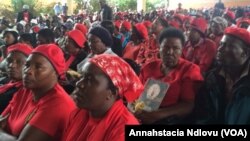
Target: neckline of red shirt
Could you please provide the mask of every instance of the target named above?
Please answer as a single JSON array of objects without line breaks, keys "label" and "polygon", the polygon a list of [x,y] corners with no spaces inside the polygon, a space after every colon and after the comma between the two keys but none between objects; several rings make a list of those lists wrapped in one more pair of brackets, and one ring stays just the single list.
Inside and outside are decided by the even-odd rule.
[{"label": "neckline of red shirt", "polygon": [[184,60],[185,59],[179,58],[178,61],[177,65],[172,69],[171,69],[167,75],[164,75],[164,74],[161,69],[163,64],[163,62],[160,58],[158,61],[159,61],[159,65],[160,69],[155,70],[157,71],[157,74],[159,74],[159,77],[162,78],[166,77],[170,75],[172,73],[177,69],[179,68],[181,64]]}]

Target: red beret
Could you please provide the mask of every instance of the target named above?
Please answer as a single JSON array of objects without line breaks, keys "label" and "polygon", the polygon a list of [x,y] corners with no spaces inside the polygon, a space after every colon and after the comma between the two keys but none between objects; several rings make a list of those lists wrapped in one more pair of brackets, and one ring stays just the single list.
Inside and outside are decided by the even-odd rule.
[{"label": "red beret", "polygon": [[72,30],[67,33],[68,37],[74,40],[79,47],[83,48],[84,46],[85,41],[86,43],[86,39],[82,32],[78,30]]},{"label": "red beret", "polygon": [[26,56],[30,56],[29,55],[32,51],[32,49],[29,45],[21,43],[18,43],[13,45],[9,47],[8,46],[7,53],[7,54],[12,53],[10,52],[17,51],[22,53]]},{"label": "red beret", "polygon": [[33,50],[32,53],[32,54],[35,53],[39,54],[43,56],[48,59],[48,60],[53,66],[58,75],[60,76],[64,75],[65,71],[66,71],[64,55],[62,50],[61,49],[61,48],[54,44],[42,44],[44,45],[40,45]]},{"label": "red beret", "polygon": [[85,25],[78,23],[76,23],[74,29],[78,30],[82,32],[85,37],[88,31],[87,27]]},{"label": "red beret", "polygon": [[120,20],[116,20],[114,23],[115,27],[120,28],[121,24],[121,21]]},{"label": "red beret", "polygon": [[198,18],[194,18],[192,19],[190,24],[192,28],[194,28],[199,31],[203,34],[205,34],[205,32],[207,28],[207,22],[204,18],[200,17],[196,17]]},{"label": "red beret", "polygon": [[148,32],[146,27],[141,23],[137,23],[135,26],[136,29],[144,39],[148,39]]},{"label": "red beret", "polygon": [[245,23],[243,22],[250,24],[250,19],[244,18],[245,19],[241,19],[237,21],[237,27],[239,27],[241,23]]},{"label": "red beret", "polygon": [[225,11],[224,15],[225,13],[229,18],[230,16],[231,20],[234,20],[235,19],[235,15],[234,12],[233,12],[229,10]]},{"label": "red beret", "polygon": [[150,28],[148,27],[152,27],[152,22],[150,21],[144,21],[143,23],[145,27]]},{"label": "red beret", "polygon": [[250,45],[250,32],[243,28],[231,27],[229,27],[225,29],[225,34],[227,35],[231,35],[240,39],[247,44]]},{"label": "red beret", "polygon": [[121,25],[122,26],[127,30],[130,31],[131,29],[131,23],[127,21],[123,21]]}]

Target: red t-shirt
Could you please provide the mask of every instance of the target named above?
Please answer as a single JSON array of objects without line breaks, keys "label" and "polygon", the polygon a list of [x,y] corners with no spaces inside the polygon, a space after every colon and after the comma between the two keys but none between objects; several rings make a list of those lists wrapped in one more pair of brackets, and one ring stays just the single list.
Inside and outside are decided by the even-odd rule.
[{"label": "red t-shirt", "polygon": [[126,46],[123,52],[123,58],[130,59],[134,61],[135,61],[138,55],[140,48],[144,48],[144,42],[143,42],[138,45],[134,45],[133,42],[129,42]]},{"label": "red t-shirt", "polygon": [[53,137],[53,140],[57,141],[61,140],[62,133],[66,128],[69,118],[71,112],[76,109],[75,105],[73,101],[70,97],[63,89],[59,84],[56,84],[54,88],[51,90],[43,97],[36,102],[34,102],[33,97],[32,91],[24,88],[21,88],[16,94],[8,106],[2,114],[4,116],[10,113],[7,124],[7,129],[9,133],[17,137],[19,136],[25,126],[28,124],[39,129],[44,132]]},{"label": "red t-shirt", "polygon": [[214,59],[217,52],[216,46],[215,42],[209,39],[201,39],[199,43],[197,45],[193,46],[192,46],[189,41],[186,46],[183,49],[183,58],[196,64],[200,67],[201,72],[206,72],[210,67]]},{"label": "red t-shirt", "polygon": [[140,78],[143,84],[144,83],[148,80],[146,79],[152,78],[158,80],[160,80],[169,84],[170,84],[170,86],[161,104],[161,108],[170,106],[178,103],[178,101],[182,100],[189,101],[193,101],[195,97],[196,90],[197,90],[201,81],[203,81],[203,78],[200,72],[200,70],[198,66],[188,61],[181,58],[180,57],[178,64],[174,69],[169,72],[167,76],[163,76],[165,75],[161,72],[162,61],[161,60],[157,60],[148,64],[145,65],[142,69],[140,74]]},{"label": "red t-shirt", "polygon": [[103,118],[97,119],[94,118],[89,115],[88,111],[87,111],[83,109],[79,109],[73,112],[70,120],[69,125],[63,137],[63,141],[124,141],[125,139],[125,125],[137,125],[139,124],[137,120],[126,108],[121,100],[118,101],[117,100],[108,112],[107,112]]}]

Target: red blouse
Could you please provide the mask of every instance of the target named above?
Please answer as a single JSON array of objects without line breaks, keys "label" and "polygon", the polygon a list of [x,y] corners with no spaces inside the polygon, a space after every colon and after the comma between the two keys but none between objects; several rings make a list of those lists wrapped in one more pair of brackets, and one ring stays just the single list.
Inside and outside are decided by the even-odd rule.
[{"label": "red blouse", "polygon": [[91,117],[87,111],[83,109],[79,109],[73,112],[67,129],[63,137],[63,141],[124,141],[125,139],[125,125],[135,125],[139,124],[137,120],[126,108],[121,100],[120,100],[116,102],[115,102],[113,106],[111,108],[106,114],[103,118],[98,119]]},{"label": "red blouse", "polygon": [[144,43],[143,42],[138,45],[134,45],[134,44],[131,40],[126,46],[123,51],[123,58],[130,59],[134,61],[135,61],[138,55],[140,48],[144,46]]},{"label": "red blouse", "polygon": [[195,97],[196,90],[197,90],[201,81],[203,81],[203,78],[200,72],[200,70],[198,66],[192,63],[181,58],[180,57],[177,67],[168,73],[166,77],[161,71],[162,62],[161,60],[157,60],[148,64],[147,64],[142,68],[140,76],[142,83],[146,83],[147,79],[152,78],[158,80],[160,80],[169,84],[170,84],[170,86],[162,102],[160,107],[167,107],[178,103],[178,101],[182,100],[189,101],[193,101]]},{"label": "red blouse", "polygon": [[152,36],[149,38],[150,39],[146,41],[144,46],[142,47],[144,48],[140,48],[138,55],[136,59],[136,62],[141,65],[143,65],[150,62],[154,61],[160,58],[159,51],[159,44],[157,40],[154,36]]},{"label": "red blouse", "polygon": [[22,88],[17,92],[8,106],[2,114],[4,116],[10,114],[8,118],[7,127],[8,132],[13,135],[17,137],[19,136],[25,126],[28,124],[39,129],[44,132],[53,137],[53,140],[57,141],[61,140],[62,134],[66,127],[71,112],[76,109],[75,105],[73,101],[70,97],[63,89],[59,84],[56,84],[54,89],[50,90],[47,94],[36,102],[33,100],[33,96],[32,91],[24,88]]}]

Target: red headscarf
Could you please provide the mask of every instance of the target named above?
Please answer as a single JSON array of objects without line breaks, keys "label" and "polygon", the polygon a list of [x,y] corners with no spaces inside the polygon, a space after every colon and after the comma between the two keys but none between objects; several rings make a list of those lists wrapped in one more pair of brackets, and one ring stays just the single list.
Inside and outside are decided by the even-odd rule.
[{"label": "red headscarf", "polygon": [[231,27],[229,27],[225,29],[225,34],[234,36],[240,39],[247,44],[250,45],[250,32],[243,28]]},{"label": "red headscarf", "polygon": [[103,55],[98,55],[90,59],[89,61],[94,64],[106,73],[110,78],[115,86],[118,88],[119,94],[121,97],[125,97],[128,102],[132,102],[138,98],[139,98],[140,95],[144,88],[143,84],[141,82],[138,77],[129,65],[130,64],[128,64],[120,58],[114,55],[102,54]]},{"label": "red headscarf", "polygon": [[136,29],[144,39],[148,39],[148,32],[146,27],[141,23],[137,23],[135,26]]},{"label": "red headscarf", "polygon": [[13,45],[9,47],[8,46],[7,53],[8,54],[14,51],[20,52],[24,54],[25,56],[29,56],[29,55],[32,51],[32,49],[29,45],[21,43],[18,43]]},{"label": "red headscarf", "polygon": [[60,47],[59,47],[54,44],[43,44],[45,45],[40,45],[33,50],[32,53],[33,55],[33,53],[37,53],[43,56],[48,59],[53,66],[59,76],[64,75],[66,67],[65,66],[65,62],[64,55]]}]

